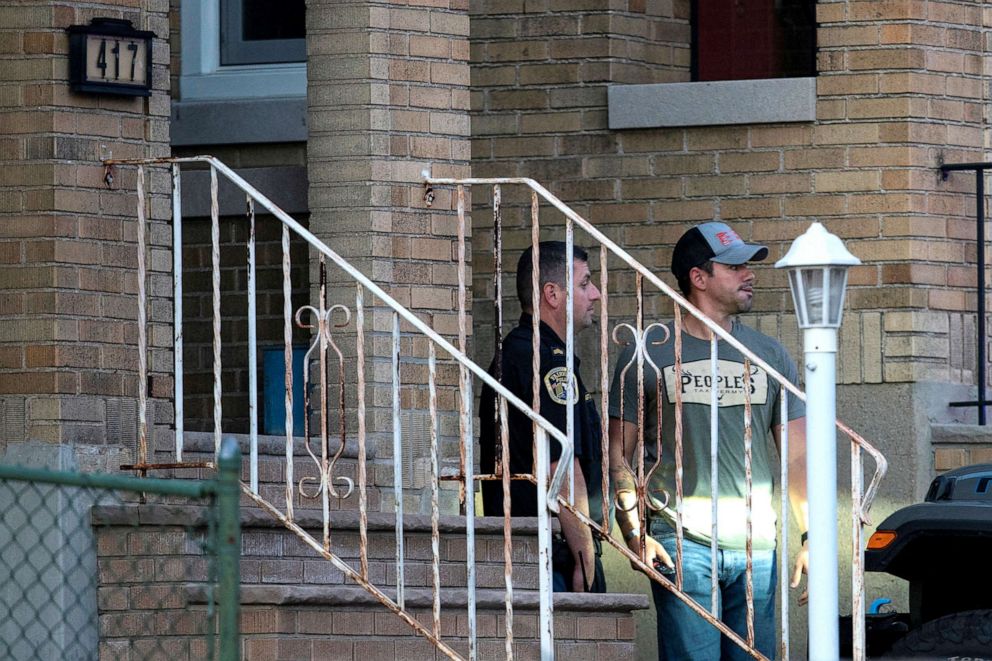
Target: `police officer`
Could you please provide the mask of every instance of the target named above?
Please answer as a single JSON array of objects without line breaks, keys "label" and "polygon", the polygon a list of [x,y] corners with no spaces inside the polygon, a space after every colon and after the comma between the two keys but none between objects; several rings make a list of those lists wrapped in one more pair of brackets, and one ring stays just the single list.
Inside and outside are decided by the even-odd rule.
[{"label": "police officer", "polygon": [[[540,377],[540,414],[562,431],[566,431],[567,399],[569,393],[579,393],[574,408],[575,508],[597,521],[602,519],[601,470],[601,431],[599,414],[579,375],[579,358],[574,357],[574,370],[578,388],[567,388],[566,349],[564,339],[567,329],[566,244],[558,240],[539,243]],[[605,592],[605,581],[599,556],[600,546],[589,528],[563,506],[559,515],[562,536],[554,537],[553,550],[554,591]],[[527,404],[532,403],[532,311],[532,248],[527,248],[518,262],[516,281],[517,293],[523,312],[518,325],[504,338],[501,361],[501,383]],[[586,250],[573,246],[573,320],[575,333],[593,324],[594,306],[601,293],[592,281]],[[533,422],[514,407],[508,406],[509,468],[511,474],[533,473]],[[494,391],[486,385],[482,390],[480,408],[480,467],[485,474],[494,472],[497,447],[502,440],[495,420],[496,400]],[[511,485],[511,516],[537,516],[537,488],[530,480],[512,480]],[[484,481],[482,485],[484,514],[503,516],[502,484],[497,481]],[[562,454],[559,442],[549,439],[552,475]],[[498,375],[495,357],[489,373]]]}]

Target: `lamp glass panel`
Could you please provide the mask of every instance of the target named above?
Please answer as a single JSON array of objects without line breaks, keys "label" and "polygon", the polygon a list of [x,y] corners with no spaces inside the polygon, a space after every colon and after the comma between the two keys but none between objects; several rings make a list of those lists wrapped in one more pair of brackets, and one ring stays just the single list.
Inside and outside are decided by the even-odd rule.
[{"label": "lamp glass panel", "polygon": [[829,295],[830,306],[828,323],[832,326],[839,326],[841,322],[848,268],[835,266],[829,269]]},{"label": "lamp glass panel", "polygon": [[[799,271],[801,278],[805,301],[807,324],[811,326],[822,326],[825,322],[825,316],[824,305],[829,299],[829,290],[824,289],[824,281],[826,269],[819,267],[810,267]],[[826,291],[828,295],[826,302],[824,295]]]},{"label": "lamp glass panel", "polygon": [[800,271],[795,269],[790,269],[788,272],[790,288],[797,317],[797,322],[801,329],[808,326],[808,316],[806,310],[806,303]]}]

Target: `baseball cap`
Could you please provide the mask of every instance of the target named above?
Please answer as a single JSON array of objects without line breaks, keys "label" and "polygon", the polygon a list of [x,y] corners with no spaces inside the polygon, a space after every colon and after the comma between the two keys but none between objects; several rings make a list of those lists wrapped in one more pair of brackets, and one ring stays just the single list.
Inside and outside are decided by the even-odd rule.
[{"label": "baseball cap", "polygon": [[737,233],[723,222],[707,222],[692,228],[683,234],[676,244],[673,254],[671,270],[676,277],[681,278],[694,268],[709,260],[722,264],[737,265],[752,261],[762,261],[768,256],[768,250],[766,246],[745,243]]}]

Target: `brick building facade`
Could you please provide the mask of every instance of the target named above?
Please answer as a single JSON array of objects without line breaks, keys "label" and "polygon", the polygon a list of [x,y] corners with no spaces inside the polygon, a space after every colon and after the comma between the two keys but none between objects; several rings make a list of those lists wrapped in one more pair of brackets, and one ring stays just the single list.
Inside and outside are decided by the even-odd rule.
[{"label": "brick building facade", "polygon": [[[108,191],[100,158],[211,153],[254,176],[258,187],[308,222],[309,229],[449,338],[457,336],[456,226],[453,195],[443,189],[430,212],[422,204],[421,170],[429,166],[435,176],[530,176],[542,183],[639,260],[666,277],[672,243],[690,223],[717,218],[731,223],[745,238],[771,245],[770,263],[815,219],[842,238],[864,264],[852,270],[839,359],[839,415],[889,456],[892,474],[883,486],[879,514],[921,496],[934,471],[990,458],[985,437],[947,432],[946,424],[974,422],[974,409],[948,407],[950,401],[974,399],[976,372],[974,178],[960,173],[942,181],[939,164],[986,160],[989,147],[990,10],[977,0],[822,0],[815,3],[815,71],[801,78],[698,82],[700,54],[692,49],[702,21],[688,0],[439,0],[426,3],[307,0],[304,61],[225,67],[217,54],[220,0],[143,0],[85,4],[24,0],[0,9],[0,430],[0,446],[16,442],[68,445],[101,466],[123,462],[134,442],[135,348],[134,214],[128,170]],[[74,94],[67,89],[67,27],[97,16],[125,18],[154,33],[152,96],[130,99]],[[171,423],[168,200],[149,207],[152,267],[165,300],[153,309],[152,391],[156,423],[167,436]],[[481,364],[489,360],[492,333],[492,222],[486,193],[476,194],[471,236],[474,328],[471,350]],[[753,324],[784,341],[796,357],[801,350],[784,273],[760,266]],[[384,340],[370,345],[371,433],[384,440],[389,422],[388,345]],[[526,214],[516,212],[511,194],[504,219],[505,265],[530,241]],[[619,278],[611,291],[615,318],[633,315],[632,282]],[[293,276],[300,300],[317,282],[316,261]],[[339,272],[330,275],[334,301],[354,301]],[[650,298],[645,311],[658,319],[671,316],[670,304]],[[373,331],[387,334],[391,315],[371,311]],[[441,409],[457,411],[450,373]],[[165,196],[167,177],[152,176],[149,186]],[[403,405],[425,408],[416,393]],[[234,383],[244,381],[235,357]]]}]

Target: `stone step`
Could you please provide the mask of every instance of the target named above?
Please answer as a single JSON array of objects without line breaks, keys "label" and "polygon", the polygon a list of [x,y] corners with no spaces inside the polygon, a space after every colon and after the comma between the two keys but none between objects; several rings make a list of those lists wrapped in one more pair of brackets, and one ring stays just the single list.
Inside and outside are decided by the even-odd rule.
[{"label": "stone step", "polygon": [[968,465],[986,463],[992,463],[992,425],[985,426],[960,424],[931,424],[931,435],[933,451],[934,470],[938,473]]},{"label": "stone step", "polygon": [[[449,658],[363,588],[352,586],[323,587],[294,585],[240,586],[241,660],[254,661],[289,659],[296,661],[378,661],[439,660]],[[133,585],[126,601],[102,595],[99,618],[101,658],[143,659],[159,658],[171,661],[194,661],[210,657],[211,602],[216,593],[202,583],[182,583],[174,585],[176,598],[168,602],[150,601],[148,585]],[[638,594],[554,595],[554,631],[556,656],[571,661],[626,661],[636,657],[634,612],[648,607],[648,597]],[[477,656],[481,659],[505,658],[505,593],[500,590],[476,590]],[[513,650],[515,659],[540,659],[538,596],[536,591],[515,591],[513,599]],[[468,658],[467,590],[441,591],[440,639],[463,658]],[[428,629],[432,629],[431,590],[413,590],[405,592],[405,611]]]},{"label": "stone step", "polygon": [[961,424],[931,424],[932,441],[936,444],[961,445],[977,444],[992,447],[992,425],[985,426]]},{"label": "stone step", "polygon": [[[302,586],[242,586],[242,624],[244,659],[248,661],[288,658],[304,660],[351,659],[358,661],[398,659],[447,659],[445,655],[361,587],[334,588]],[[645,595],[619,594],[590,595],[556,594],[554,600],[554,624],[556,655],[561,659],[606,661],[636,658],[634,612],[649,607]],[[476,590],[478,650],[479,659],[505,658],[505,593],[501,590]],[[533,590],[516,590],[513,599],[514,659],[539,659],[539,594]],[[442,640],[463,657],[468,657],[467,590],[442,590],[440,630]],[[431,628],[431,590],[408,590],[405,595],[406,610],[422,623]],[[207,593],[201,586],[192,586],[187,593],[190,604],[206,603]]]},{"label": "stone step", "polygon": [[[258,494],[284,511],[286,499],[286,475],[285,438],[281,436],[258,436]],[[336,494],[329,497],[330,510],[359,510],[357,446],[353,440],[349,440],[343,452],[331,469]],[[294,509],[322,509],[320,498],[306,497],[300,488],[301,480],[306,480],[304,491],[313,495],[319,470],[319,439],[311,439],[311,450],[318,458],[317,462],[308,454],[303,437],[296,437],[294,441],[293,494]],[[371,447],[366,462],[366,481],[367,507],[369,511],[392,511],[394,469],[391,459],[377,459]],[[184,443],[183,464],[213,463],[215,443],[213,433],[186,432]],[[412,487],[408,484],[404,488],[406,511],[421,512],[429,511],[429,493],[424,483]],[[186,468],[154,471],[155,476],[196,479],[210,479],[216,475],[214,468]],[[439,497],[442,511],[455,512],[459,506],[457,482],[442,480]],[[237,439],[243,455],[241,480],[248,484],[250,479],[249,436],[242,434],[224,434]],[[170,463],[176,458],[172,444],[164,443],[159,448],[155,457],[155,462]],[[329,440],[329,457],[333,457],[339,446],[338,438]],[[252,506],[252,501],[247,496],[242,499],[243,506]],[[349,481],[353,488],[349,496]]]},{"label": "stone step", "polygon": [[[262,509],[242,510],[241,603],[242,659],[278,659],[438,659],[447,658],[364,588],[354,584]],[[209,657],[210,599],[217,589],[205,586],[211,575],[201,544],[209,513],[208,508],[157,504],[125,504],[92,508],[99,568],[99,618],[101,653],[109,658],[161,658],[165,648],[171,661]],[[635,658],[634,611],[648,607],[645,595],[583,595],[555,594],[556,651],[562,658],[598,660]],[[482,518],[476,520],[478,658],[504,657],[505,606],[504,601],[502,519]],[[536,534],[536,519],[514,520],[514,650],[516,658],[539,659]],[[445,515],[439,523],[442,558],[441,638],[461,655],[467,656],[464,519]],[[412,515],[406,518],[406,608],[416,619],[430,627],[430,517]],[[393,516],[374,512],[368,516],[370,579],[393,600]],[[358,516],[350,512],[332,512],[333,544],[357,549]],[[307,512],[295,520],[304,529],[320,528],[320,519]]]},{"label": "stone step", "polygon": [[[186,558],[202,577],[206,562],[201,549],[202,532],[207,523],[205,508],[160,504],[97,506],[92,514],[102,558],[107,568],[107,584],[129,568],[119,561],[126,557],[152,556],[153,564],[162,566],[161,571],[168,571],[169,562]],[[241,574],[245,583],[343,584],[350,580],[342,572],[263,509],[252,508],[241,512],[242,538]],[[410,515],[404,518],[404,585],[424,588],[432,584],[431,518],[421,515]],[[481,588],[502,588],[504,581],[502,518],[486,517],[476,519],[476,585]],[[369,578],[376,585],[395,585],[396,576],[394,516],[375,512],[368,514],[368,556]],[[465,523],[462,517],[444,516],[439,519],[439,572],[442,587],[463,587],[467,580]],[[515,519],[512,552],[514,586],[529,587],[538,584],[537,519]],[[329,514],[331,551],[357,571],[359,567],[359,514],[338,510]],[[302,512],[293,520],[319,543],[323,543],[322,519],[313,512]]]}]

